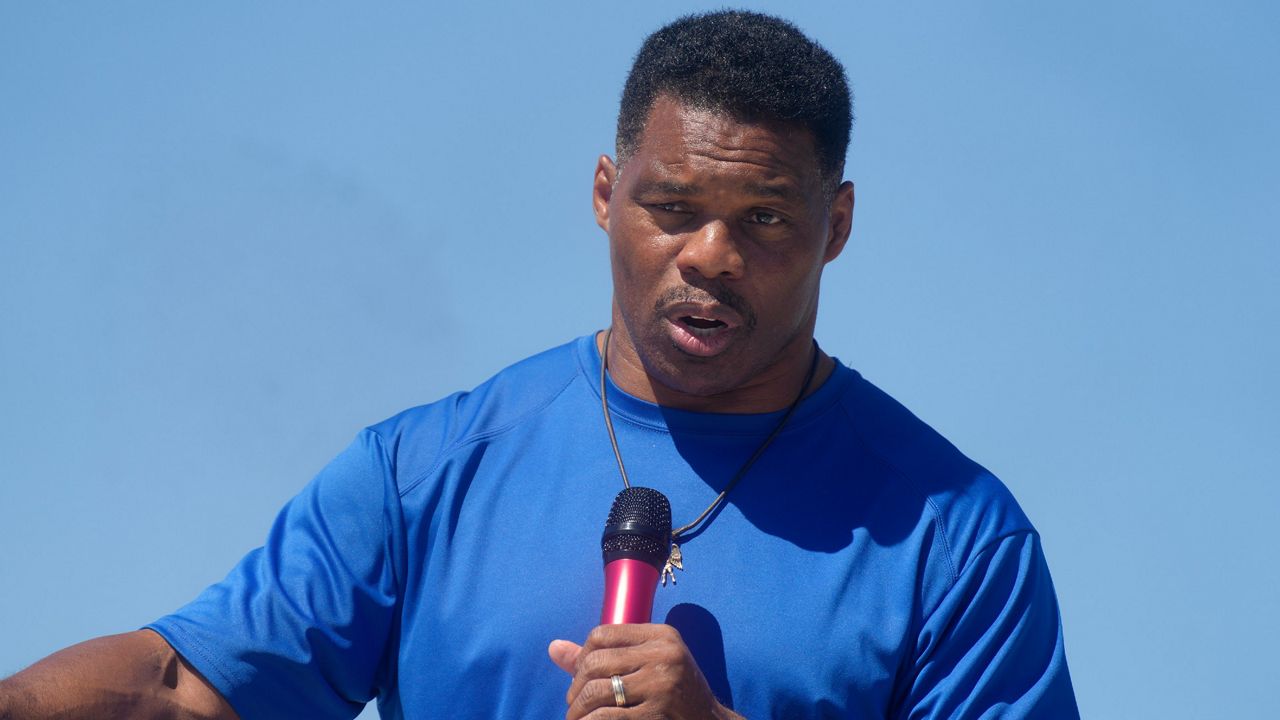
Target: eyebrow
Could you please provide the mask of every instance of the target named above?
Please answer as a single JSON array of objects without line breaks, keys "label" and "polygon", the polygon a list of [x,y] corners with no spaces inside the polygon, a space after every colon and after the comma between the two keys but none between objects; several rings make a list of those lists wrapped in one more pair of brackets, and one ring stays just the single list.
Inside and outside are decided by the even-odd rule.
[{"label": "eyebrow", "polygon": [[788,184],[782,185],[771,185],[752,183],[747,185],[745,189],[749,192],[757,196],[775,198],[786,200],[791,200],[797,198],[797,194],[792,185]]},{"label": "eyebrow", "polygon": [[[638,182],[633,191],[637,195],[661,195],[687,197],[698,194],[701,190],[700,186],[696,185],[663,180],[644,180]],[[744,192],[754,197],[776,198],[784,200],[795,200],[799,195],[790,184],[780,185],[773,185],[757,183],[747,183],[741,187]]]},{"label": "eyebrow", "polygon": [[688,196],[697,194],[700,190],[699,186],[670,181],[656,180],[645,180],[637,183],[633,192],[639,195],[645,195],[656,194],[665,195]]}]

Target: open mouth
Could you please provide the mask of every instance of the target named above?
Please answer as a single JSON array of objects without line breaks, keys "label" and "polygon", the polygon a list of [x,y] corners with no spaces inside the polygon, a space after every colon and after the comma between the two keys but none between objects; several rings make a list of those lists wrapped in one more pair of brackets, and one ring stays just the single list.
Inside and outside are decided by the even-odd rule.
[{"label": "open mouth", "polygon": [[708,358],[719,354],[726,349],[737,335],[736,331],[739,327],[731,316],[723,319],[693,313],[681,313],[667,316],[672,339],[679,349],[692,356]]},{"label": "open mouth", "polygon": [[679,321],[693,331],[711,331],[729,326],[721,320],[690,315],[685,315],[678,318]]}]

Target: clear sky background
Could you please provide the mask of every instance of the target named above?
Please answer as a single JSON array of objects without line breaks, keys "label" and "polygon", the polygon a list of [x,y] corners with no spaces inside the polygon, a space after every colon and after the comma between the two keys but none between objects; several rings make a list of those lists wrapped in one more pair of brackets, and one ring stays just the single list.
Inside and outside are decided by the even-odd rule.
[{"label": "clear sky background", "polygon": [[[614,119],[625,72],[644,35],[697,4],[658,2],[533,4],[89,3],[8,3],[0,5],[0,676],[81,638],[133,629],[189,600],[263,539],[275,511],[367,423],[477,383],[519,358],[605,326],[610,294],[606,240],[589,213],[590,180],[597,155],[612,152]],[[1007,481],[1042,534],[1064,614],[1067,652],[1083,713],[1090,718],[1273,717],[1280,582],[1272,529],[1280,515],[1280,140],[1280,5],[1271,2],[1087,1],[1077,2],[748,3],[789,17],[847,64],[857,116],[847,170],[858,197],[851,245],[825,276],[818,339]]]}]

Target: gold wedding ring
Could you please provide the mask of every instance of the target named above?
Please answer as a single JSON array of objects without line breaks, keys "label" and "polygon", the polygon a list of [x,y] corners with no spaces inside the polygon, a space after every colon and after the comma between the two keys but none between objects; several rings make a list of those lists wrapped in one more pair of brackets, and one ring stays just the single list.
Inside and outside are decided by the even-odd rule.
[{"label": "gold wedding ring", "polygon": [[611,679],[615,702],[618,707],[626,707],[627,701],[621,676],[612,674]]}]

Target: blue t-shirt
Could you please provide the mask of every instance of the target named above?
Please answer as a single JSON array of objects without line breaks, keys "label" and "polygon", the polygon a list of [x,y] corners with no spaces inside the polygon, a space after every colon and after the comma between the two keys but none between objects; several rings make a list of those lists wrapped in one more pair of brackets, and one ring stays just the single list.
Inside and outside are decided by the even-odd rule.
[{"label": "blue t-shirt", "polygon": [[[227,578],[175,613],[151,625],[209,680],[245,719],[277,717],[350,718],[376,696],[382,717],[562,718],[569,678],[545,656],[554,637],[582,641],[599,619],[603,588],[600,536],[609,506],[622,485],[601,416],[598,353],[590,335],[509,367],[475,390],[410,410],[367,429],[282,510],[264,546],[249,553]],[[719,700],[749,718],[1077,718],[1065,657],[1058,608],[1037,533],[1002,484],[856,372],[838,364],[828,381],[808,398],[702,532],[682,543],[686,571],[656,594],[653,619],[678,628]],[[657,488],[670,498],[676,525],[687,523],[709,504],[781,417],[780,413],[733,415],[682,412],[641,401],[609,385],[619,444],[633,484]]]}]

